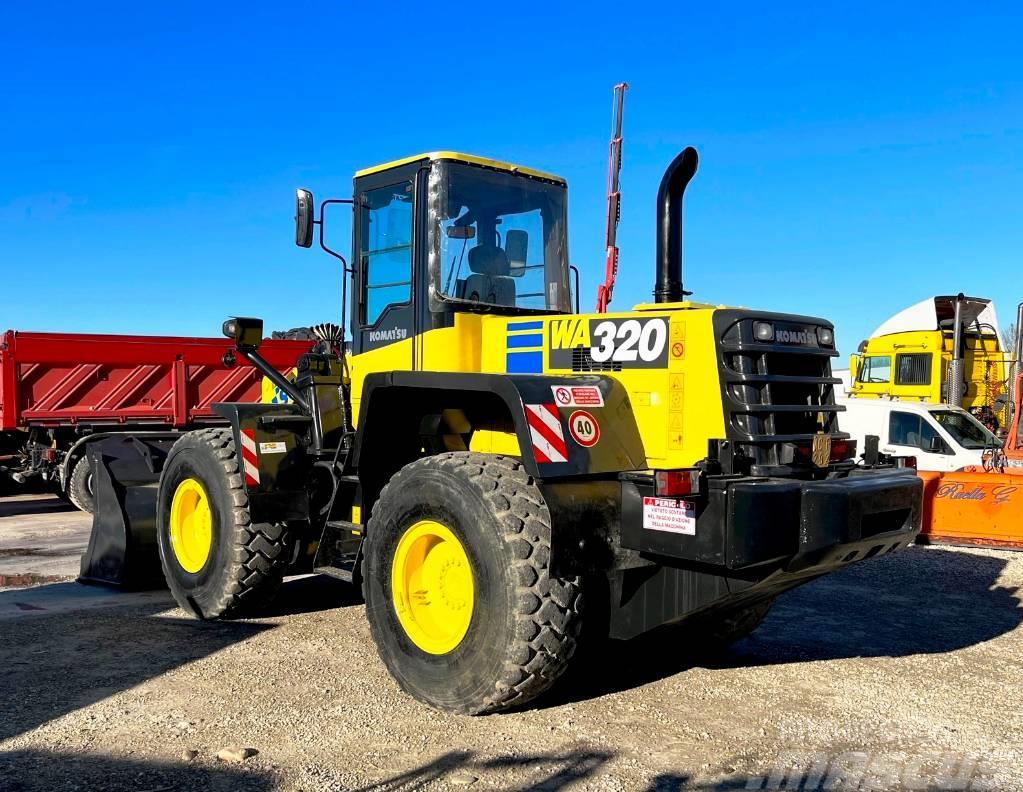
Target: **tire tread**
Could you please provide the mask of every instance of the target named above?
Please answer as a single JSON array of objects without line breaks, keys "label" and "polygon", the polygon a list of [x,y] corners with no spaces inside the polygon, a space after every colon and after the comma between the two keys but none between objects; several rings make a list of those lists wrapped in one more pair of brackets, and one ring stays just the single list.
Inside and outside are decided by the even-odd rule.
[{"label": "tire tread", "polygon": [[[553,578],[549,571],[552,529],[550,515],[535,481],[517,458],[473,452],[448,452],[420,459],[402,468],[381,491],[380,502],[385,501],[392,489],[401,489],[405,478],[421,470],[438,467],[453,472],[477,490],[491,508],[512,558],[511,579],[515,583],[514,612],[514,639],[507,648],[500,677],[490,692],[478,702],[469,703],[465,710],[469,714],[485,714],[501,711],[526,703],[548,690],[564,672],[575,651],[580,630],[583,597],[580,578]],[[366,528],[369,536],[373,535],[373,517]]]}]

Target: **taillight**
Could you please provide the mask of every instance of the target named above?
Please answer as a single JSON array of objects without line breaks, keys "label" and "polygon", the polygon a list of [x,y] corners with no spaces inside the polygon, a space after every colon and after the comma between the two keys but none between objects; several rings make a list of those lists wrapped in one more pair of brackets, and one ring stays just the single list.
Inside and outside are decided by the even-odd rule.
[{"label": "taillight", "polygon": [[[838,440],[833,440],[831,444],[829,460],[832,462],[842,461],[855,456],[856,448],[856,441],[845,439]],[[811,461],[813,453],[811,444],[798,444],[795,448],[795,457],[796,461],[807,463]]]},{"label": "taillight", "polygon": [[657,496],[664,497],[679,497],[699,493],[699,470],[676,470],[674,471],[656,471],[655,476],[655,491]]},{"label": "taillight", "polygon": [[855,446],[848,440],[836,440],[832,442],[830,455],[831,461],[840,461],[848,458],[853,455]]},{"label": "taillight", "polygon": [[917,469],[917,460],[915,456],[897,457],[895,461],[897,467],[901,467]]}]

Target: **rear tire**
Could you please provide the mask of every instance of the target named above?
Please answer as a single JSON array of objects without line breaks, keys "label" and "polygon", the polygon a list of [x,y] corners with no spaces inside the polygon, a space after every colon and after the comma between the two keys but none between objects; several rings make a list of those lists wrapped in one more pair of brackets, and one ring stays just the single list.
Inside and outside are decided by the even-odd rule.
[{"label": "rear tire", "polygon": [[[185,610],[202,619],[238,616],[265,606],[279,589],[287,563],[289,538],[284,524],[253,523],[250,518],[248,497],[240,471],[233,431],[227,427],[189,432],[182,436],[169,451],[160,481],[157,503],[157,535],[160,559],[168,586],[178,604]],[[172,508],[176,494],[182,502],[187,496],[200,501],[208,521],[206,526],[207,546],[193,537],[186,549],[182,540],[183,524],[180,517],[172,521]]]},{"label": "rear tire", "polygon": [[95,498],[92,486],[92,472],[88,457],[84,455],[73,465],[68,481],[66,492],[68,500],[80,510],[91,514],[95,512]]},{"label": "rear tire", "polygon": [[[582,596],[578,578],[558,578],[550,575],[551,519],[538,487],[516,458],[457,451],[425,458],[407,465],[391,479],[374,506],[368,526],[363,569],[363,586],[370,630],[382,660],[403,689],[416,698],[442,710],[467,714],[489,713],[524,704],[548,690],[565,671],[574,652],[581,625]],[[453,536],[449,544],[457,547],[443,562],[465,574],[455,559],[468,560],[471,615],[463,625],[458,607],[444,611],[448,592],[440,582],[431,588],[422,574],[423,588],[410,593],[418,608],[433,603],[456,624],[435,621],[441,639],[432,645],[402,625],[412,605],[403,601],[399,617],[396,591],[407,578],[401,548],[408,546],[408,537],[424,524],[441,525],[436,535]]]}]

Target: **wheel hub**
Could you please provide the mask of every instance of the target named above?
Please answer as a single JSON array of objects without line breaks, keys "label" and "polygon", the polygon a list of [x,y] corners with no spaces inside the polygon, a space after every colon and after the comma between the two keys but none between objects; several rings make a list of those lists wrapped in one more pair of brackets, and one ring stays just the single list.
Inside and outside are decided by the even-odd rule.
[{"label": "wheel hub", "polygon": [[170,516],[170,540],[172,551],[179,565],[188,573],[197,573],[204,567],[208,560],[212,548],[213,528],[212,512],[207,494],[201,483],[193,478],[187,478],[180,483],[176,489],[172,500]]},{"label": "wheel hub", "polygon": [[458,646],[467,633],[472,617],[474,601],[474,579],[469,559],[461,542],[447,526],[432,520],[423,520],[412,525],[400,538],[393,557],[391,578],[392,598],[399,620],[406,633],[416,646],[430,654],[445,654]]}]

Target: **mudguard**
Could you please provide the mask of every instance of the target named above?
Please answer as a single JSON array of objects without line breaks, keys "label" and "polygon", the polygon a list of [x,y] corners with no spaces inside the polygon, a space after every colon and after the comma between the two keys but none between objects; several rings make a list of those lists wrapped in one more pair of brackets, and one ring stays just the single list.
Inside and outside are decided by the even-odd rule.
[{"label": "mudguard", "polygon": [[314,460],[308,452],[312,419],[293,404],[219,403],[212,406],[213,411],[228,421],[232,427],[242,475],[249,499],[250,516],[253,522],[272,522],[309,519],[309,507],[307,483]]},{"label": "mudguard", "polygon": [[419,438],[423,433],[420,424],[424,416],[451,409],[462,409],[472,424],[487,425],[497,410],[510,418],[526,469],[540,480],[614,474],[624,471],[647,469],[646,455],[626,389],[617,380],[599,375],[560,376],[425,372],[389,372],[366,377],[351,464],[361,475],[387,452],[400,456],[408,438]]}]

